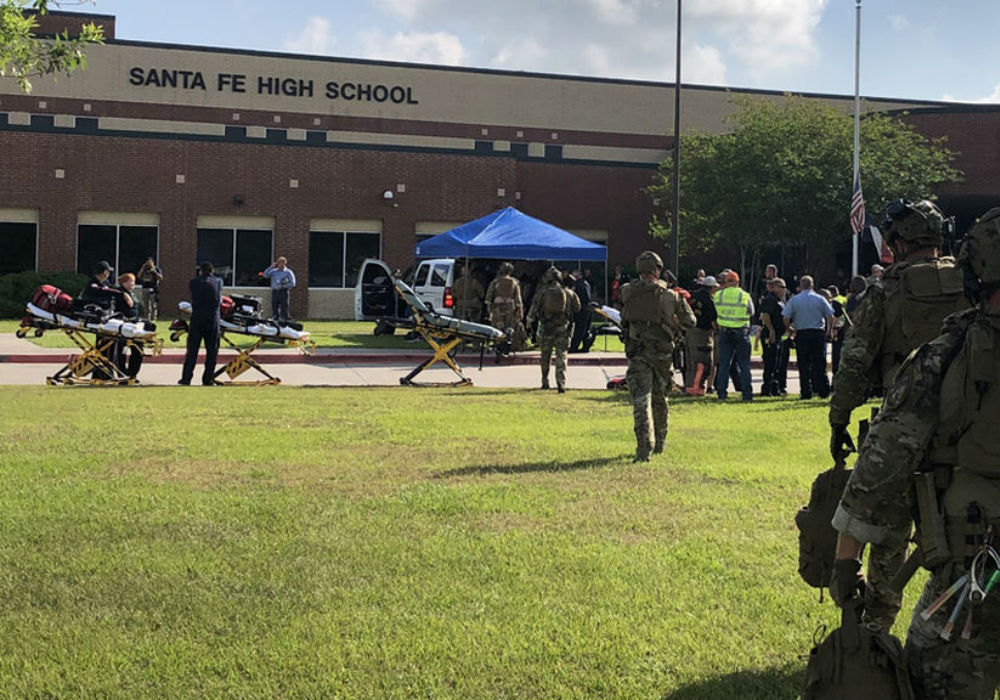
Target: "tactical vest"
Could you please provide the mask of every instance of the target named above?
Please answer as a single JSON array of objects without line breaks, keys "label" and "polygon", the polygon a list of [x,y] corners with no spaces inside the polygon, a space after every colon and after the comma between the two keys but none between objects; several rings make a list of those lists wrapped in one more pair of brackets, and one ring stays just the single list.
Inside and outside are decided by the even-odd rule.
[{"label": "tactical vest", "polygon": [[750,320],[750,315],[747,310],[750,294],[738,287],[728,287],[716,293],[714,299],[717,315],[717,322],[720,327],[729,328],[739,328],[748,327]]},{"label": "tactical vest", "polygon": [[993,328],[988,320],[978,319],[968,328],[962,348],[949,366],[942,381],[940,399],[940,425],[929,451],[931,463],[950,465],[980,476],[1000,479],[1000,330]]},{"label": "tactical vest", "polygon": [[494,295],[491,303],[498,304],[504,303],[515,304],[516,302],[515,293],[517,285],[516,280],[508,276],[499,276],[494,281]]},{"label": "tactical vest", "polygon": [[885,330],[879,365],[881,370],[883,387],[888,388],[903,361],[912,350],[940,335],[943,318],[951,314],[968,308],[969,304],[963,292],[963,276],[954,259],[949,257],[894,264],[882,275],[885,298]]},{"label": "tactical vest", "polygon": [[[481,304],[481,296],[476,293],[476,283],[475,278],[471,277],[461,276],[455,283],[453,287],[453,294],[455,298],[456,305],[465,306],[476,306]],[[483,288],[479,287],[480,291]]]},{"label": "tactical vest", "polygon": [[544,320],[551,321],[563,321],[568,319],[568,303],[566,290],[559,283],[554,284],[548,284],[541,292],[542,296],[541,303],[541,315]]},{"label": "tactical vest", "polygon": [[673,341],[679,335],[673,317],[673,310],[678,302],[672,291],[661,281],[653,283],[640,281],[626,285],[623,297],[622,322],[627,325],[629,337],[636,339],[648,338]]}]

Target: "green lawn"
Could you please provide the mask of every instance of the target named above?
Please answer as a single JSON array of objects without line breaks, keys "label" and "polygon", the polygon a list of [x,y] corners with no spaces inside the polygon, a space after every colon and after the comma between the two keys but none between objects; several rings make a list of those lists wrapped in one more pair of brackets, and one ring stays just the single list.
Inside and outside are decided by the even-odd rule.
[{"label": "green lawn", "polygon": [[237,389],[0,387],[0,433],[0,698],[793,698],[816,625],[835,623],[837,612],[797,578],[794,513],[805,502],[813,474],[827,466],[825,406],[819,402],[763,400],[750,406],[678,399],[672,403],[668,452],[647,465],[632,465],[631,411],[623,395],[596,391],[548,392],[486,389],[294,388]]}]

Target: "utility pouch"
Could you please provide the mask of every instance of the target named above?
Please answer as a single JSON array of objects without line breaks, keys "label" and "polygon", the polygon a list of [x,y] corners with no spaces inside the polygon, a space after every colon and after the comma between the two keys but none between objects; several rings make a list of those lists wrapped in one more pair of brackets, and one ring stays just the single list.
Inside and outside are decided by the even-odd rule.
[{"label": "utility pouch", "polygon": [[843,611],[841,627],[816,644],[809,655],[801,692],[801,700],[841,700],[846,697],[858,700],[913,700],[914,696],[903,648],[898,639],[881,628],[861,625],[858,619],[858,611],[848,608]]},{"label": "utility pouch", "polygon": [[939,506],[935,476],[935,471],[915,473],[914,485],[916,500],[920,519],[919,532],[919,542],[923,555],[923,566],[930,571],[952,559],[947,537],[945,518]]}]

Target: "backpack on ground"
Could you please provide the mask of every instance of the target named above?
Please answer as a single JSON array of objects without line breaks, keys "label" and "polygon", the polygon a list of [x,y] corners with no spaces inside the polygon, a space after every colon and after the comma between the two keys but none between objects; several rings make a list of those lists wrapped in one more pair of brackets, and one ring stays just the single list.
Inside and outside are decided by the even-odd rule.
[{"label": "backpack on ground", "polygon": [[802,686],[801,700],[913,700],[914,696],[909,676],[903,647],[898,639],[880,627],[860,624],[858,608],[843,609],[841,626],[812,648],[809,655]]}]

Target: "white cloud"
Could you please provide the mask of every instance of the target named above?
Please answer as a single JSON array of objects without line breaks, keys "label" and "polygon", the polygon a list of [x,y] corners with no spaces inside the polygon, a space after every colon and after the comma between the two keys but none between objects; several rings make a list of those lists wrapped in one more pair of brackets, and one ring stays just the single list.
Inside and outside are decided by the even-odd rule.
[{"label": "white cloud", "polygon": [[637,18],[637,12],[636,3],[625,0],[588,0],[596,15],[600,21],[615,25],[630,25],[634,24]]},{"label": "white cloud", "polygon": [[685,43],[682,47],[682,83],[692,82],[697,84],[726,85],[726,65],[721,53],[717,47],[709,46],[693,45],[689,46]]},{"label": "white cloud", "polygon": [[904,32],[912,29],[912,25],[906,17],[901,15],[888,15],[887,20],[891,29],[896,32]]},{"label": "white cloud", "polygon": [[332,48],[336,41],[336,37],[332,34],[331,23],[323,17],[311,17],[307,21],[305,26],[299,34],[286,40],[284,44],[284,49],[290,52],[322,55],[331,53]]},{"label": "white cloud", "polygon": [[976,103],[986,104],[989,103],[1000,103],[1000,83],[994,87],[992,94],[983,97],[968,99],[962,99],[946,94],[940,99],[943,101],[953,102]]},{"label": "white cloud", "polygon": [[693,3],[688,15],[699,26],[724,38],[728,48],[750,74],[758,75],[800,66],[815,61],[817,57],[816,34],[827,0],[701,0]]},{"label": "white cloud", "polygon": [[456,35],[446,32],[423,33],[398,31],[389,38],[378,31],[370,31],[361,33],[361,45],[365,57],[374,59],[446,65],[463,65],[466,61],[466,52],[460,40]]},{"label": "white cloud", "polygon": [[[399,31],[389,39],[387,30],[362,35],[365,55],[519,70],[673,82],[676,0],[506,0],[502,3],[461,0],[369,0]],[[780,84],[787,75],[815,63],[819,56],[816,40],[820,20],[830,0],[690,0],[684,4],[684,81],[722,85],[732,75],[742,80]]]}]

